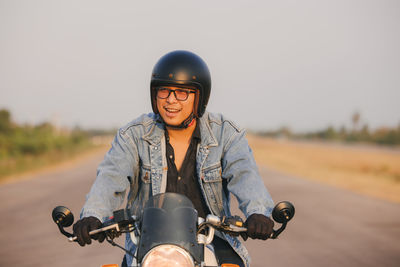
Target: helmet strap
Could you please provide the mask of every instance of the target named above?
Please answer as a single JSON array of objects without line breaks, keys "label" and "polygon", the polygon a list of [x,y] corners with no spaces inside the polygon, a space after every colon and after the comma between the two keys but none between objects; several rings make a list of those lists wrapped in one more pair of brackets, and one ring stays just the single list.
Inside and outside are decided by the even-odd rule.
[{"label": "helmet strap", "polygon": [[195,120],[195,116],[193,112],[180,124],[178,125],[171,125],[166,123],[160,115],[161,122],[162,121],[165,125],[165,126],[169,127],[173,129],[185,129],[192,125],[193,124]]}]

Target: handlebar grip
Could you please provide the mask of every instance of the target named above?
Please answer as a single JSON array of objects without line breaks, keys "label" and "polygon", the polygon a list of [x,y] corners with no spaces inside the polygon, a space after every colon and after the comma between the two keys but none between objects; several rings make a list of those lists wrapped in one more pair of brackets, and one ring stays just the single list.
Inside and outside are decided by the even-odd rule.
[{"label": "handlebar grip", "polygon": [[[119,231],[119,227],[118,224],[113,224],[111,225],[97,229],[90,231],[89,234],[91,236],[97,234],[101,232],[103,232],[107,231],[111,229],[116,229],[116,231]],[[71,237],[70,237],[67,239],[71,242],[73,242],[77,240],[77,237],[75,236]]]},{"label": "handlebar grip", "polygon": [[241,233],[242,232],[247,232],[247,228],[245,227],[240,227],[233,225],[231,225],[230,228],[235,232]]}]

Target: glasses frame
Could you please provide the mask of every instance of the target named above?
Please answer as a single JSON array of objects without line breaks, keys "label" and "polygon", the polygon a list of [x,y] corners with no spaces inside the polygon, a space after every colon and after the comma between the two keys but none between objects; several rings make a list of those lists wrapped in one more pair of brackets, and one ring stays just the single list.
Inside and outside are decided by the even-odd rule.
[{"label": "glasses frame", "polygon": [[[166,87],[159,87],[157,88],[156,89],[156,94],[157,98],[162,99],[167,99],[171,96],[170,95],[172,91],[174,95],[176,100],[181,101],[186,101],[188,98],[190,93],[196,93],[196,91],[189,88],[183,88],[173,89]],[[182,91],[187,92],[186,97],[185,99],[178,99],[176,92],[177,91]],[[168,90],[168,95],[165,97],[161,97],[159,96],[159,92],[161,89],[164,90]]]}]

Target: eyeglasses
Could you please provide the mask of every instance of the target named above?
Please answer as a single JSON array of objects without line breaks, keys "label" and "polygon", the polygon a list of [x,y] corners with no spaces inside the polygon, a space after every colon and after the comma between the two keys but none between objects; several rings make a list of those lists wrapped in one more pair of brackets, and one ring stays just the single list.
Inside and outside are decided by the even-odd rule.
[{"label": "eyeglasses", "polygon": [[195,91],[186,89],[172,89],[164,87],[159,87],[161,88],[157,88],[157,97],[161,99],[166,99],[170,96],[171,92],[173,92],[176,99],[180,101],[186,101],[190,93],[195,93]]}]

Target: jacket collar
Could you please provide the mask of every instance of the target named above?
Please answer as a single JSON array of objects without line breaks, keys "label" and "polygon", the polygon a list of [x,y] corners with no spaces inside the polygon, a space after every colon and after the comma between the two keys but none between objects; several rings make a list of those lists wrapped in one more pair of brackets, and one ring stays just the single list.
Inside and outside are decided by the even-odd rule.
[{"label": "jacket collar", "polygon": [[218,146],[218,142],[211,129],[209,117],[209,113],[207,112],[205,112],[201,118],[199,120],[200,124],[201,144],[202,147],[213,147]]},{"label": "jacket collar", "polygon": [[[144,140],[148,142],[152,145],[159,145],[163,136],[165,132],[165,127],[159,118],[159,115],[156,115],[152,123],[145,128],[145,133],[142,138]],[[218,146],[218,142],[213,133],[209,121],[209,113],[205,112],[203,116],[199,120],[200,125],[201,143],[200,143],[202,147],[213,147]]]},{"label": "jacket collar", "polygon": [[156,145],[160,144],[162,136],[164,135],[165,127],[163,123],[161,121],[158,114],[156,115],[155,115],[153,119],[149,125],[145,125],[145,132],[143,136],[142,137],[143,140],[148,142],[152,145]]}]

